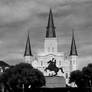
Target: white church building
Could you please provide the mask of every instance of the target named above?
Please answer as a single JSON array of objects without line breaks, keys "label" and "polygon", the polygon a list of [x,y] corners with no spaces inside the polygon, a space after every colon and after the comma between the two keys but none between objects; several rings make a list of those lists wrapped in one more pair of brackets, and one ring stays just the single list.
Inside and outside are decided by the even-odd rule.
[{"label": "white church building", "polygon": [[[38,59],[35,59],[35,56],[32,54],[31,49],[32,49],[30,43],[30,38],[28,33],[28,37],[27,39],[25,51],[24,56],[26,64],[27,63],[32,64],[32,66],[38,69],[43,72],[44,76],[55,76],[53,75],[58,76],[64,76],[65,80],[66,78],[66,83],[69,77],[70,73],[71,72],[77,69],[77,61],[78,55],[76,47],[76,45],[74,36],[74,32],[72,32],[72,40],[70,44],[71,44],[71,47],[69,56],[68,57],[70,58],[65,58],[64,52],[59,52],[58,50],[58,46],[56,33],[54,23],[52,10],[50,9],[48,21],[48,24],[46,30],[46,36],[44,40],[44,51],[40,53],[37,53],[36,58]],[[55,71],[53,71],[55,67],[57,74],[55,75]],[[50,66],[52,67],[50,70]]]}]

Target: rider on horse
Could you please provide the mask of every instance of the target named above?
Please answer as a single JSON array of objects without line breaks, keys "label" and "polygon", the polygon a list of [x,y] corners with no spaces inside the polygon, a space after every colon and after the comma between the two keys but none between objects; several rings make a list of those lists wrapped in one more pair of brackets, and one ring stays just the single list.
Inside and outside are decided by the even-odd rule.
[{"label": "rider on horse", "polygon": [[53,57],[52,60],[48,61],[47,63],[49,64],[47,68],[44,70],[47,71],[48,70],[56,72],[55,73],[55,77],[57,74],[57,73],[59,70],[60,69],[62,73],[64,73],[62,68],[58,68],[56,65],[56,61]]}]

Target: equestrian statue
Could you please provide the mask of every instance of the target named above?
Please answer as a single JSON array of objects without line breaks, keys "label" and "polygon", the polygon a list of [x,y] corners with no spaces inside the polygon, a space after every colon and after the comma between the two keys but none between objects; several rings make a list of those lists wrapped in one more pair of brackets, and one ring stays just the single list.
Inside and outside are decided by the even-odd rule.
[{"label": "equestrian statue", "polygon": [[46,70],[53,71],[56,73],[52,76],[56,76],[59,70],[61,70],[62,73],[64,73],[63,69],[61,68],[63,67],[59,68],[56,66],[56,61],[53,57],[52,60],[48,61],[47,63],[49,64],[48,67],[45,68],[46,73],[48,71]]}]

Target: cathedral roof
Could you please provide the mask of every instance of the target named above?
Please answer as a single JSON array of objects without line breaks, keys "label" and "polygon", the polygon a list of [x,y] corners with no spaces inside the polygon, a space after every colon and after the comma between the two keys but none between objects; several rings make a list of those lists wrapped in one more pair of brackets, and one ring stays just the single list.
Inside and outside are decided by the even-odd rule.
[{"label": "cathedral roof", "polygon": [[74,31],[72,31],[72,41],[71,45],[70,56],[74,55],[78,56],[77,49],[76,50],[76,45],[74,35]]},{"label": "cathedral roof", "polygon": [[26,45],[24,56],[32,56],[31,47],[30,43],[29,32],[28,35]]},{"label": "cathedral roof", "polygon": [[50,9],[48,21],[47,29],[46,34],[46,38],[49,38],[56,37],[55,28],[53,18],[52,10]]}]

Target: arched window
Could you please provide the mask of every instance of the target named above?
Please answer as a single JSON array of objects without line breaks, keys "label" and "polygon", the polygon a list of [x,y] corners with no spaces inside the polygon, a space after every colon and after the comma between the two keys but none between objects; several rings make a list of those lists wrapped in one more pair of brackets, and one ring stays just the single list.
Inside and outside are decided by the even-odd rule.
[{"label": "arched window", "polygon": [[50,52],[50,47],[48,47],[48,52]]},{"label": "arched window", "polygon": [[43,66],[43,61],[41,61],[41,66]]},{"label": "arched window", "polygon": [[74,59],[73,64],[76,64],[76,61]]},{"label": "arched window", "polygon": [[61,61],[59,61],[59,65],[61,65]]},{"label": "arched window", "polygon": [[52,52],[54,52],[54,47],[52,47]]},{"label": "arched window", "polygon": [[68,73],[66,73],[66,78],[68,78]]}]

